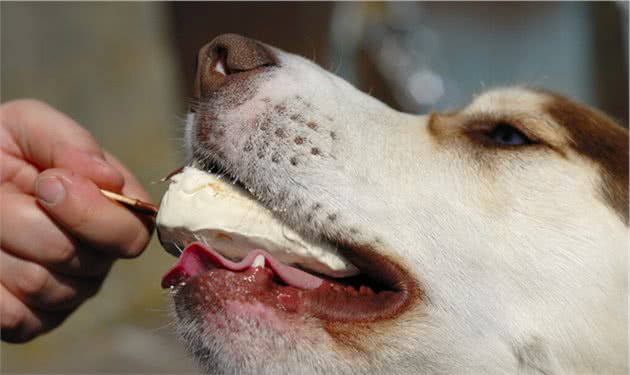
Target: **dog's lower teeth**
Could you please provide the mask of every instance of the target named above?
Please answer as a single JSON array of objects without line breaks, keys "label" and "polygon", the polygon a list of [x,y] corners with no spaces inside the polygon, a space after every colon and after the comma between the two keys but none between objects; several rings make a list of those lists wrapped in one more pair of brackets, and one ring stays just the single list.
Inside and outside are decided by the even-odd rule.
[{"label": "dog's lower teeth", "polygon": [[262,255],[258,255],[254,260],[252,263],[251,267],[254,268],[260,267],[264,268],[265,266],[265,257]]}]

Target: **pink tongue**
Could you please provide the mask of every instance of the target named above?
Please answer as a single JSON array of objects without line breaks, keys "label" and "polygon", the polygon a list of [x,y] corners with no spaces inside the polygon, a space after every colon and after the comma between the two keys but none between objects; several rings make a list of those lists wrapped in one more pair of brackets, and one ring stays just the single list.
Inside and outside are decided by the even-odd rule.
[{"label": "pink tongue", "polygon": [[195,242],[187,246],[176,263],[163,277],[161,286],[164,288],[168,288],[184,281],[191,277],[215,268],[221,268],[236,272],[243,271],[250,268],[256,256],[261,255],[265,256],[265,267],[269,268],[287,285],[302,289],[314,289],[319,287],[324,280],[295,268],[284,264],[273,258],[271,254],[263,250],[255,250],[250,252],[244,259],[239,262],[230,261],[214,250],[205,246],[201,243]]}]

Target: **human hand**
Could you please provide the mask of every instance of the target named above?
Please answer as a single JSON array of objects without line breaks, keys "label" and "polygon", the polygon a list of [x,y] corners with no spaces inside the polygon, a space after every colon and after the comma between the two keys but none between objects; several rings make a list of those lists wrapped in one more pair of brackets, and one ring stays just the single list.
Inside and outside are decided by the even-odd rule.
[{"label": "human hand", "polygon": [[102,195],[100,188],[148,201],[149,197],[134,176],[117,160],[101,148],[90,134],[71,119],[43,103],[32,100],[21,100],[2,104],[0,108],[0,317],[2,341],[21,342],[27,341],[57,326],[85,300],[96,293],[115,259],[137,257],[148,243],[153,227],[152,220],[140,217]]}]

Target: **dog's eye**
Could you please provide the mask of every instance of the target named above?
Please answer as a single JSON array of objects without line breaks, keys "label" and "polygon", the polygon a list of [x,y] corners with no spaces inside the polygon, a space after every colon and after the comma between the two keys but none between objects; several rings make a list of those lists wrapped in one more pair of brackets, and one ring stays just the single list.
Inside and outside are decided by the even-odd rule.
[{"label": "dog's eye", "polygon": [[530,139],[518,129],[506,123],[498,123],[493,129],[486,133],[486,136],[495,143],[500,145],[509,146],[517,146],[533,144],[534,142]]}]

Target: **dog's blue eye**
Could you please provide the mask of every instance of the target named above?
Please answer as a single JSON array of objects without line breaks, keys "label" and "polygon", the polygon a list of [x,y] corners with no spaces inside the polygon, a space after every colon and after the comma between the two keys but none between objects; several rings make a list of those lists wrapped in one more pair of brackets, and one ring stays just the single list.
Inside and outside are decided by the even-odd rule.
[{"label": "dog's blue eye", "polygon": [[498,144],[508,146],[515,146],[532,144],[533,142],[526,136],[520,131],[514,127],[505,123],[498,123],[487,135],[491,140]]}]

